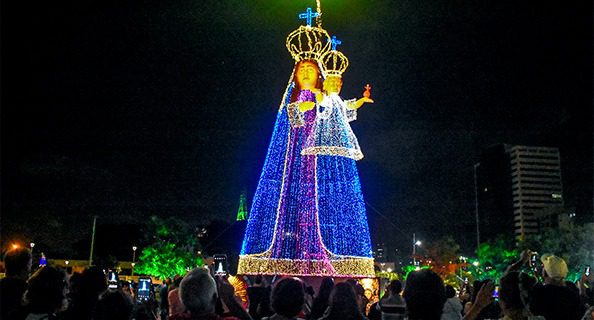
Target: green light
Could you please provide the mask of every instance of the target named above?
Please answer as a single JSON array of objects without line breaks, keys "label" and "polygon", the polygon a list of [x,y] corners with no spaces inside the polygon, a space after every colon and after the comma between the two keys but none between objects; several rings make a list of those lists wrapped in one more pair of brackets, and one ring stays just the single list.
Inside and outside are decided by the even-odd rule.
[{"label": "green light", "polygon": [[203,259],[184,249],[177,246],[173,243],[167,242],[163,244],[156,244],[143,249],[138,263],[135,267],[135,272],[139,274],[144,274],[162,278],[172,277],[176,275],[183,275],[189,270],[204,265]]},{"label": "green light", "polygon": [[245,190],[241,193],[240,198],[239,204],[236,221],[243,221],[247,219],[248,218],[248,214],[246,200],[246,194]]}]

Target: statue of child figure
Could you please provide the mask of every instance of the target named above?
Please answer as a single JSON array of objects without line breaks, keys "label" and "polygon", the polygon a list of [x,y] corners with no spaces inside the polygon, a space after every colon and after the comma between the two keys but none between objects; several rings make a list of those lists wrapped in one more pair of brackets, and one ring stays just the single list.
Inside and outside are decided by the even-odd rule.
[{"label": "statue of child figure", "polygon": [[[343,84],[341,76],[336,74],[327,76],[323,83],[323,92],[319,90],[315,90],[316,98],[316,117],[314,129],[308,137],[301,153],[303,155],[319,155],[342,156],[357,160],[363,159],[363,155],[356,137],[353,132],[349,123],[351,121],[356,120],[357,110],[365,103],[375,103],[370,97],[365,96],[359,99],[352,99],[343,101],[339,94]],[[301,110],[315,107],[312,102],[304,105],[300,105]]]}]

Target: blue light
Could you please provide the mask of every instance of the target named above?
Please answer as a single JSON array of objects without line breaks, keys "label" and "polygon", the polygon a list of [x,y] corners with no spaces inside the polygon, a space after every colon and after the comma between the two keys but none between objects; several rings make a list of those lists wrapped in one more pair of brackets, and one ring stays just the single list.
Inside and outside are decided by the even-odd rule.
[{"label": "blue light", "polygon": [[299,19],[305,19],[306,21],[307,26],[311,26],[312,22],[312,18],[318,17],[320,14],[317,12],[313,12],[311,8],[308,7],[305,13],[301,13],[298,15]]},{"label": "blue light", "polygon": [[337,46],[338,45],[342,44],[342,41],[337,39],[336,36],[332,36],[332,37],[329,41],[331,42],[332,46],[332,50],[336,52]]}]

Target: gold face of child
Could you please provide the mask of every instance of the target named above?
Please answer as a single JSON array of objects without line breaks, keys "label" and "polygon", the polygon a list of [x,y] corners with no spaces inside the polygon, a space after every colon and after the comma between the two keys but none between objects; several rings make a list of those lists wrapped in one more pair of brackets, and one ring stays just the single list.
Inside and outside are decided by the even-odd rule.
[{"label": "gold face of child", "polygon": [[340,93],[342,85],[342,80],[340,77],[334,76],[329,76],[324,80],[323,87],[323,88],[328,94],[333,93]]},{"label": "gold face of child", "polygon": [[303,90],[309,90],[314,89],[317,83],[319,74],[318,66],[312,62],[305,61],[301,63],[296,71],[296,76],[299,87]]}]

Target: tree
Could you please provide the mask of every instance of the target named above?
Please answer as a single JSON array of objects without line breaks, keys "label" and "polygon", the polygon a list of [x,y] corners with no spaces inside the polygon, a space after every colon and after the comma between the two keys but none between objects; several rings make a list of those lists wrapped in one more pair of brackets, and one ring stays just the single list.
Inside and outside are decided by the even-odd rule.
[{"label": "tree", "polygon": [[500,235],[493,240],[486,242],[480,244],[477,253],[478,261],[473,261],[474,265],[470,267],[470,271],[475,279],[481,280],[490,279],[496,280],[504,273],[508,266],[516,260],[519,256],[519,252],[514,243],[512,238],[507,237],[503,235]]},{"label": "tree", "polygon": [[171,277],[175,275],[182,275],[193,268],[204,265],[204,261],[197,253],[200,249],[191,229],[187,224],[174,218],[168,218],[166,221],[153,215],[148,224],[148,239],[151,244],[142,249],[139,259],[139,261],[135,267],[135,273],[150,275],[161,278]]},{"label": "tree", "polygon": [[573,281],[577,280],[586,265],[591,265],[594,260],[594,251],[591,249],[594,248],[594,224],[590,223],[582,226],[571,224],[557,228],[546,229],[540,234],[528,243],[524,244],[526,248],[536,251],[541,255],[547,253],[551,253],[563,258],[567,263],[570,272],[567,278]]},{"label": "tree", "polygon": [[458,281],[456,277],[457,273],[461,266],[459,258],[460,254],[459,251],[460,247],[452,237],[447,237],[428,244],[426,248],[426,257],[429,258],[428,264],[431,266],[432,270],[438,274],[443,279],[446,284],[457,286]]}]

